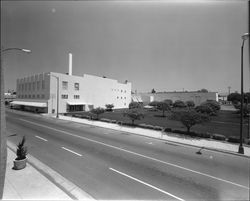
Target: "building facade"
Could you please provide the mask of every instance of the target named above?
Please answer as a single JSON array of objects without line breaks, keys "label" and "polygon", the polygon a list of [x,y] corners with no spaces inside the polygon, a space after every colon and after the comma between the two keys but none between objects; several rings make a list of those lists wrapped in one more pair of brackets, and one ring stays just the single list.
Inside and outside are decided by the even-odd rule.
[{"label": "building facade", "polygon": [[58,112],[62,113],[78,111],[88,111],[93,108],[100,107],[105,108],[105,104],[113,104],[115,108],[128,108],[128,106],[131,101],[131,83],[129,82],[120,83],[116,80],[107,78],[84,74],[83,76],[75,76],[70,74],[64,74],[52,72],[48,72],[19,79],[17,79],[16,93],[17,99],[12,102],[12,107],[42,113],[56,113],[58,107]]},{"label": "building facade", "polygon": [[147,104],[153,101],[163,101],[167,99],[169,99],[173,101],[174,103],[176,100],[180,100],[185,102],[188,101],[192,101],[194,102],[196,106],[201,104],[201,103],[206,101],[209,100],[213,100],[218,101],[218,93],[216,92],[160,92],[158,93],[140,93],[141,99],[142,99],[144,104]]}]

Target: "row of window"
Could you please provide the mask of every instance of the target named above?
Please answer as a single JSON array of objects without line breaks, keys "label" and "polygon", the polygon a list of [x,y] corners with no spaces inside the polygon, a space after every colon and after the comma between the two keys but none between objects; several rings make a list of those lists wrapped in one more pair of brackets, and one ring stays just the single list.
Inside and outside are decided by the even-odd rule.
[{"label": "row of window", "polygon": [[25,98],[30,99],[44,99],[45,97],[45,95],[43,94],[39,95],[41,94],[34,95],[33,93],[33,95],[29,94],[30,95],[19,95],[17,96],[18,98],[27,99]]},{"label": "row of window", "polygon": [[[68,99],[68,95],[66,94],[62,94],[61,97],[63,99]],[[74,99],[80,99],[80,95],[74,95]]]},{"label": "row of window", "polygon": [[[126,97],[120,97],[120,99],[126,99]],[[117,96],[117,99],[119,99],[119,96]]]},{"label": "row of window", "polygon": [[[68,90],[68,82],[66,81],[62,81],[62,89],[64,90]],[[74,89],[77,91],[79,91],[79,83],[74,83]]]},{"label": "row of window", "polygon": [[112,89],[110,90],[115,91],[123,93],[123,92],[126,93],[126,90],[122,90],[121,88],[121,90],[117,89]]},{"label": "row of window", "polygon": [[17,87],[19,91],[29,91],[34,90],[32,91],[43,89],[45,89],[45,81],[43,80],[39,81],[37,81],[31,82],[17,84],[19,85]]}]

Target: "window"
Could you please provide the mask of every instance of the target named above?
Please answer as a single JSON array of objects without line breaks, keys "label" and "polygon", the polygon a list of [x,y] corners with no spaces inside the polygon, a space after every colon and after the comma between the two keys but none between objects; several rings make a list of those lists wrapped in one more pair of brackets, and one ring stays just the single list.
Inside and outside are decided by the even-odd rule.
[{"label": "window", "polygon": [[28,83],[29,92],[31,89],[31,83]]},{"label": "window", "polygon": [[124,90],[124,93],[126,93],[126,90]]},{"label": "window", "polygon": [[35,96],[34,93],[32,97],[35,99]]},{"label": "window", "polygon": [[118,99],[119,99],[118,95],[117,98]]},{"label": "window", "polygon": [[27,98],[27,95],[25,95],[25,98]]},{"label": "window", "polygon": [[61,95],[62,99],[68,99],[68,95],[64,94]]},{"label": "window", "polygon": [[45,97],[44,93],[43,95],[42,93],[41,98],[44,99]]},{"label": "window", "polygon": [[40,97],[40,95],[38,93],[37,96],[38,100]]},{"label": "window", "polygon": [[31,95],[28,95],[28,98],[31,98]]},{"label": "window", "polygon": [[42,89],[45,89],[45,82],[46,81],[42,80]]},{"label": "window", "polygon": [[122,100],[122,97],[121,98]]},{"label": "window", "polygon": [[80,99],[80,95],[74,95],[74,99]]},{"label": "window", "polygon": [[79,88],[79,83],[74,83],[74,87],[76,91],[77,90],[78,92]]},{"label": "window", "polygon": [[35,82],[33,82],[33,92],[35,89]]},{"label": "window", "polygon": [[62,81],[62,89],[67,90],[68,88],[68,82],[64,81]]},{"label": "window", "polygon": [[120,91],[123,92],[123,90]]},{"label": "window", "polygon": [[123,98],[126,99],[126,97]]},{"label": "window", "polygon": [[41,89],[40,88],[40,81],[37,81],[37,90]]}]

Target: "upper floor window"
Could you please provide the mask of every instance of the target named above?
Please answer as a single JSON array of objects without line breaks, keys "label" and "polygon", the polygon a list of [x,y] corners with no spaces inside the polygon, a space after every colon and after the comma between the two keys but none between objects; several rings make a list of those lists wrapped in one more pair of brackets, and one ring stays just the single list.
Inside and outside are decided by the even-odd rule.
[{"label": "upper floor window", "polygon": [[74,87],[76,91],[77,90],[78,92],[79,88],[79,83],[74,83]]},{"label": "upper floor window", "polygon": [[42,80],[42,89],[45,89],[45,82],[46,81]]},{"label": "upper floor window", "polygon": [[80,99],[80,95],[74,95],[74,99]]},{"label": "upper floor window", "polygon": [[40,88],[40,81],[37,81],[37,90],[41,89]]},{"label": "upper floor window", "polygon": [[68,95],[64,94],[62,94],[61,97],[63,99],[68,99]]},{"label": "upper floor window", "polygon": [[33,92],[35,89],[35,82],[33,82]]},{"label": "upper floor window", "polygon": [[62,89],[67,90],[68,90],[68,82],[66,81],[62,81]]},{"label": "upper floor window", "polygon": [[45,97],[44,93],[43,95],[42,93],[41,98],[44,99]]}]

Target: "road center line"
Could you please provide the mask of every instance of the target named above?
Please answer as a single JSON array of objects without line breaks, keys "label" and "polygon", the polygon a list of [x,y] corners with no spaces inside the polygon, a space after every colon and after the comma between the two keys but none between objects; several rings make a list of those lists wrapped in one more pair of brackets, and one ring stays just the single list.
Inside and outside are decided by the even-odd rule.
[{"label": "road center line", "polygon": [[62,130],[57,129],[47,126],[33,122],[27,120],[21,119],[19,120],[24,121],[35,125],[49,129],[69,135],[75,137],[89,141],[106,146],[112,148],[123,151],[128,153],[152,160],[161,163],[181,169],[191,172],[201,175],[220,181],[237,186],[248,190],[249,189],[250,189],[249,187],[236,183],[223,179],[217,177],[204,173],[200,172],[187,168],[171,163],[167,162],[157,159],[147,156],[131,151],[121,148],[101,142],[94,140],[81,136],[76,135]]},{"label": "road center line", "polygon": [[152,185],[142,181],[131,176],[121,172],[112,168],[108,168],[111,170],[117,173],[129,178],[145,185],[150,187],[154,189],[170,196],[173,197],[178,200],[185,201],[185,200],[178,197],[172,194],[167,192]]},{"label": "road center line", "polygon": [[76,155],[81,156],[82,156],[82,155],[67,148],[63,147],[61,147],[61,148],[70,152]]},{"label": "road center line", "polygon": [[44,141],[49,141],[39,136],[35,136],[35,137],[40,139]]}]

